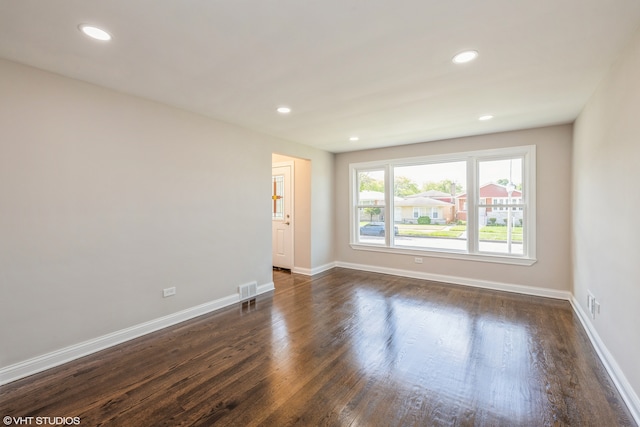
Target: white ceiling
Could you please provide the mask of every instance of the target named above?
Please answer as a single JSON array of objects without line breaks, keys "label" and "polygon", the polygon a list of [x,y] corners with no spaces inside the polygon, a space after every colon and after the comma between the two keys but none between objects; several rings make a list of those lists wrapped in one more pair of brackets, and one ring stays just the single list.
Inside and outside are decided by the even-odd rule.
[{"label": "white ceiling", "polygon": [[[178,107],[275,136],[335,152],[348,151],[572,122],[623,47],[640,25],[640,0],[438,0],[55,0],[0,0],[0,57]],[[77,30],[80,23],[95,24],[110,32],[114,39],[108,43],[91,40]],[[468,48],[480,51],[478,60],[461,66],[451,63],[453,55]],[[293,112],[286,117],[275,112],[277,106],[289,105]],[[476,119],[484,113],[496,116],[486,123]],[[352,134],[360,136],[359,142],[348,142]]]}]

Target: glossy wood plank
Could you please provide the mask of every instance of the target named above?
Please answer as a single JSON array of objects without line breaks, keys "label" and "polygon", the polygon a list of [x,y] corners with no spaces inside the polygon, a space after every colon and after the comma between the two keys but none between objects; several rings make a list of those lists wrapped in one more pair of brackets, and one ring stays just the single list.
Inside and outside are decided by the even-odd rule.
[{"label": "glossy wood plank", "polygon": [[254,304],[240,305],[194,319],[19,381],[0,387],[0,416],[48,416],[80,417],[84,426],[321,426],[547,426],[562,425],[589,426],[635,426],[633,421],[567,302],[336,268],[312,278],[275,271],[276,293],[259,297]]}]

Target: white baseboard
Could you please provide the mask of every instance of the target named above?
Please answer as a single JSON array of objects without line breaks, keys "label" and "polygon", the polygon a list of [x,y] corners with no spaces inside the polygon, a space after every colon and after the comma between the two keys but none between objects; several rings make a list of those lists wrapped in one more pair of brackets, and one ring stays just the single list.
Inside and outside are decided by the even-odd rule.
[{"label": "white baseboard", "polygon": [[308,276],[312,276],[318,274],[336,267],[336,263],[332,262],[312,269],[303,268],[299,267],[295,267],[292,271],[294,273],[300,274]]},{"label": "white baseboard", "polygon": [[[146,322],[67,347],[21,362],[16,363],[0,369],[0,385],[6,384],[102,350],[139,337],[144,335],[229,306],[240,301],[239,295],[234,294]],[[274,290],[274,282],[257,286],[258,295]]]},{"label": "white baseboard", "polygon": [[573,296],[570,301],[573,308],[585,330],[591,342],[604,366],[631,413],[636,423],[640,426],[640,399],[626,378],[624,374],[595,329],[588,315],[582,308],[576,299]]},{"label": "white baseboard", "polygon": [[269,282],[269,283],[257,286],[257,295],[259,295],[274,290],[275,288],[274,282]]},{"label": "white baseboard", "polygon": [[537,296],[566,300],[570,300],[572,296],[570,292],[550,289],[483,280],[454,276],[429,273],[375,266],[340,262],[336,262],[336,266],[345,268],[400,276],[462,285],[480,288]]},{"label": "white baseboard", "polygon": [[295,267],[290,271],[293,273],[300,274],[308,276],[311,276],[311,269],[300,267]]}]

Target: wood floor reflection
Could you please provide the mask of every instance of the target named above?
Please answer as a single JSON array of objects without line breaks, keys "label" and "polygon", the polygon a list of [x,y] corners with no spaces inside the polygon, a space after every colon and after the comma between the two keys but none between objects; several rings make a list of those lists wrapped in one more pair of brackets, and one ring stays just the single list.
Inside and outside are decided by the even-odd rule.
[{"label": "wood floor reflection", "polygon": [[0,388],[0,416],[80,416],[82,426],[469,426],[636,426],[567,302],[470,288],[345,269],[335,269],[312,278],[274,271],[275,293],[258,297],[254,304],[239,305],[189,321]]}]

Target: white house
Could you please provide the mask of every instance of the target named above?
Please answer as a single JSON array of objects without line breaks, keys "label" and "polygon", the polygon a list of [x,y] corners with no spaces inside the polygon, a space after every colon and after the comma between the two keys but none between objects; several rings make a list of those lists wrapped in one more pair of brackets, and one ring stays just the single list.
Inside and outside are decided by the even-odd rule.
[{"label": "white house", "polygon": [[416,197],[409,197],[403,198],[395,202],[395,208],[394,221],[404,223],[417,223],[420,217],[430,217],[430,223],[437,224],[442,224],[451,222],[453,218],[453,210],[454,204],[446,202],[429,197],[418,196]]}]

